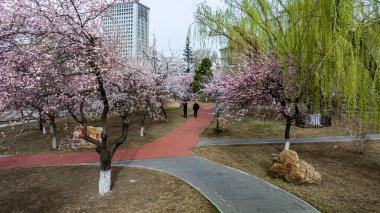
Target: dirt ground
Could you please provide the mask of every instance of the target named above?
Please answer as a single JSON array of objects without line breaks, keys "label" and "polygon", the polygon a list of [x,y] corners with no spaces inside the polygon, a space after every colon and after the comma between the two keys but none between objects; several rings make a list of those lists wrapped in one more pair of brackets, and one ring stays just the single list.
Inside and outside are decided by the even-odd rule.
[{"label": "dirt ground", "polygon": [[[240,120],[227,120],[224,131],[217,135],[215,131],[216,125],[215,117],[207,128],[201,135],[200,137],[226,139],[251,139],[280,138],[284,138],[285,125],[285,121],[281,119],[275,119],[270,117],[266,119],[251,117],[246,117]],[[355,134],[358,132],[357,128],[351,126],[352,124],[348,125],[347,121],[340,121],[335,118],[331,127],[317,128],[304,128],[296,127],[293,122],[291,129],[291,138],[313,138],[318,137],[341,136],[351,135],[350,130]],[[379,129],[372,128],[366,128],[366,134],[370,134],[379,133]]]},{"label": "dirt ground", "polygon": [[[66,149],[58,151],[54,150],[51,150],[51,135],[42,135],[38,128],[37,123],[24,126],[23,131],[20,133],[19,127],[12,128],[0,129],[0,133],[3,132],[6,137],[0,137],[0,154],[8,155],[13,154],[28,154],[65,152],[86,151],[93,151],[94,149]],[[189,118],[182,118],[183,110],[176,105],[166,106],[166,112],[169,120],[157,120],[155,121],[147,117],[145,123],[145,133],[144,137],[140,137],[140,116],[137,114],[134,118],[131,123],[127,140],[120,148],[123,149],[139,146],[152,142],[160,138],[169,133],[181,125],[191,117],[189,112]],[[58,144],[62,140],[72,138],[72,135],[74,128],[79,125],[70,117],[58,119]],[[122,123],[120,119],[116,117],[112,117],[109,121],[109,134],[111,140],[115,139],[120,136],[122,128]],[[91,126],[100,126],[100,122],[92,122]]]},{"label": "dirt ground", "polygon": [[272,159],[283,150],[283,145],[260,145],[238,146],[228,146],[196,147],[193,151],[198,155],[217,162],[236,168],[254,175],[267,181],[292,193],[306,201],[324,213],[351,212],[359,213],[380,212],[380,142],[371,142],[367,153],[363,155],[358,153],[352,142],[343,142],[339,143],[301,144],[295,144],[291,145],[291,149],[297,151],[301,159],[302,159],[313,165],[315,169],[321,173],[322,179],[322,185],[297,185],[288,183],[283,180],[272,177],[268,172],[271,166]]},{"label": "dirt ground", "polygon": [[182,181],[176,178],[166,174],[144,169],[120,167],[114,167],[112,171],[112,177],[113,181],[112,192],[103,197],[99,196],[97,191],[98,187],[99,167],[73,166],[69,167],[49,167],[0,171],[0,212],[150,212],[217,212],[212,204],[198,192]]}]

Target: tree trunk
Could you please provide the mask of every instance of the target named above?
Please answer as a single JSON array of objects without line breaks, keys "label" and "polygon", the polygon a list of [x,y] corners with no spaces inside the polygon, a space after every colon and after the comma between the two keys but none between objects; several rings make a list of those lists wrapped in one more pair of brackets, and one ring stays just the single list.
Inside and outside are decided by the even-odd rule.
[{"label": "tree trunk", "polygon": [[42,131],[43,131],[43,128],[44,122],[42,118],[40,112],[39,114],[38,122],[39,126],[39,130]]},{"label": "tree trunk", "polygon": [[42,129],[43,135],[46,135],[47,134],[46,123],[42,123]]},{"label": "tree trunk", "polygon": [[161,104],[161,109],[164,115],[165,119],[167,119],[168,118],[166,112],[166,111],[163,104]]},{"label": "tree trunk", "polygon": [[102,146],[97,148],[97,152],[99,153],[100,159],[100,166],[101,166],[99,182],[99,194],[102,196],[111,191],[111,169],[112,159],[112,155],[105,145],[103,143],[107,142],[103,140],[102,141]]},{"label": "tree trunk", "polygon": [[97,145],[96,151],[97,151],[100,157],[100,163],[101,167],[99,183],[99,194],[102,196],[111,191],[111,170],[112,158],[114,154],[118,148],[126,139],[128,135],[129,124],[125,114],[123,117],[123,131],[122,136],[118,139],[116,139],[114,143],[110,146],[108,146],[108,136],[106,132],[107,131],[102,131],[101,138],[101,143]]},{"label": "tree trunk", "polygon": [[144,137],[144,126],[141,126],[140,131],[140,137]]},{"label": "tree trunk", "polygon": [[45,116],[41,113],[43,112],[39,111],[39,119],[38,119],[40,131],[42,131],[43,135],[46,135],[47,134],[46,125],[46,121]]},{"label": "tree trunk", "polygon": [[219,104],[219,95],[217,92],[216,97],[216,101],[215,106],[216,104],[215,108],[216,112],[216,132],[218,136],[220,133],[220,125],[219,121],[220,123],[219,117],[220,119],[219,109],[220,105]]},{"label": "tree trunk", "polygon": [[52,136],[52,142],[51,146],[52,150],[56,150],[57,148],[57,126],[55,122],[55,117],[53,116],[49,116],[50,120],[50,129]]},{"label": "tree trunk", "polygon": [[301,118],[298,106],[296,104],[295,109],[295,124],[296,126],[300,126],[301,124]]},{"label": "tree trunk", "polygon": [[141,124],[140,133],[140,137],[144,137],[144,131],[145,127],[144,129],[145,121],[146,117],[148,112],[146,111],[144,115],[142,113],[141,116]]},{"label": "tree trunk", "polygon": [[111,169],[107,170],[102,170],[100,171],[99,186],[99,192],[100,196],[104,196],[105,194],[110,192],[111,190]]},{"label": "tree trunk", "polygon": [[289,150],[290,146],[290,131],[292,119],[291,117],[286,117],[286,122],[285,137],[285,145],[284,150]]}]

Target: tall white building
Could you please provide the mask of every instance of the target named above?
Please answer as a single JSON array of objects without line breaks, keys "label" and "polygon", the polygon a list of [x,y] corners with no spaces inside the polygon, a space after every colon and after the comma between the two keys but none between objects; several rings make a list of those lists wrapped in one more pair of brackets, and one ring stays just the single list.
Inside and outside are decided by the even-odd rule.
[{"label": "tall white building", "polygon": [[103,18],[103,23],[106,33],[110,36],[117,35],[122,36],[121,51],[121,55],[124,57],[139,57],[148,51],[149,37],[149,14],[150,8],[140,3],[139,0],[120,0],[115,3],[108,9],[107,16]]}]

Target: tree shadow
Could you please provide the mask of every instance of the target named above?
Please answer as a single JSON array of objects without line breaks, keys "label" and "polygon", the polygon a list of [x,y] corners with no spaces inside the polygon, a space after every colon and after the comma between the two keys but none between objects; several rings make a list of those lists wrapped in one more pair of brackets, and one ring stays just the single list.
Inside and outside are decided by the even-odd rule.
[{"label": "tree shadow", "polygon": [[65,203],[61,201],[69,199],[63,192],[64,191],[60,188],[47,189],[44,187],[27,187],[20,190],[14,191],[13,190],[6,196],[2,196],[0,204],[0,212],[55,212],[63,208],[65,205]]},{"label": "tree shadow", "polygon": [[111,190],[113,190],[115,186],[115,184],[118,179],[119,174],[123,168],[124,167],[114,166],[112,167],[111,180]]}]

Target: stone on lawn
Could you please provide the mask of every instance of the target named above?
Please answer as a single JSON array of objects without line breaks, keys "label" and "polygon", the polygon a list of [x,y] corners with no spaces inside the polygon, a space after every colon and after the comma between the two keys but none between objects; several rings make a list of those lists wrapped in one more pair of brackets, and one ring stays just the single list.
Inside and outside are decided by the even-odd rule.
[{"label": "stone on lawn", "polygon": [[299,159],[298,155],[295,151],[291,150],[280,152],[280,156],[275,158],[272,166],[270,170],[279,176],[285,178],[289,182],[301,184],[302,183],[312,183],[321,184],[321,176],[319,172],[315,171],[312,165],[309,164],[305,161]]}]

